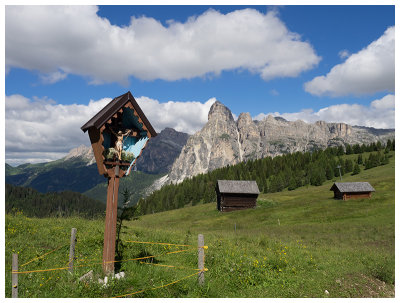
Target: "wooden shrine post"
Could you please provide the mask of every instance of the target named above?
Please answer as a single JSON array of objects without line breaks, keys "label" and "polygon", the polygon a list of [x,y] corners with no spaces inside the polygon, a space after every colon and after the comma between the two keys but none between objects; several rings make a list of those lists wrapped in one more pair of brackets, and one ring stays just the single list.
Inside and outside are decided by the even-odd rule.
[{"label": "wooden shrine post", "polygon": [[99,173],[108,179],[107,200],[104,237],[103,256],[103,270],[106,275],[113,273],[114,269],[115,255],[116,227],[118,212],[118,201],[119,179],[129,174],[137,159],[151,137],[155,137],[157,134],[130,92],[115,98],[85,124],[81,128],[84,132],[88,131],[92,147]]},{"label": "wooden shrine post", "polygon": [[112,273],[114,270],[115,248],[116,234],[116,229],[118,206],[118,201],[119,179],[119,167],[118,165],[114,167],[114,171],[112,175],[108,177],[107,200],[106,210],[105,227],[104,237],[103,256],[103,270],[107,275]]}]

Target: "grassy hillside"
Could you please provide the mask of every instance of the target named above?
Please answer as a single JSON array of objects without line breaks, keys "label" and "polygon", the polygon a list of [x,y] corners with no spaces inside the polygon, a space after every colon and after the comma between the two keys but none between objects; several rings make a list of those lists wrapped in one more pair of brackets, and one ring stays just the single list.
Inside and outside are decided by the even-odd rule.
[{"label": "grassy hillside", "polygon": [[[144,196],[147,188],[152,185],[154,181],[163,175],[149,174],[138,171],[132,171],[130,175],[121,179],[119,187],[120,187],[119,194],[118,203],[121,204],[123,199],[122,194],[124,188],[128,188],[132,194],[131,199],[132,204],[136,203],[140,198]],[[95,186],[89,190],[83,193],[85,195],[90,198],[106,203],[107,201],[107,179],[103,177],[103,182]]]},{"label": "grassy hillside", "polygon": [[[167,287],[142,292],[132,297],[325,297],[394,297],[395,231],[395,180],[393,155],[387,165],[362,171],[358,176],[346,175],[342,181],[368,181],[376,190],[371,199],[342,201],[333,199],[333,193],[329,191],[333,181],[326,182],[321,186],[304,187],[294,190],[260,195],[257,209],[228,213],[218,213],[215,203],[200,205],[144,216],[140,220],[127,222],[123,240],[129,240],[187,244],[196,246],[197,234],[203,233],[207,247],[205,261],[207,269],[204,288],[198,286],[196,277],[191,277]],[[19,251],[20,265],[61,245],[67,245],[42,259],[35,260],[23,268],[27,270],[61,267],[68,261],[68,246],[70,230],[74,227],[78,228],[77,259],[77,267],[73,276],[64,271],[43,272],[20,275],[20,297],[112,297],[164,285],[194,273],[189,268],[197,268],[196,249],[180,254],[165,255],[165,252],[181,249],[173,246],[141,244],[124,242],[123,260],[149,255],[156,255],[153,263],[182,266],[186,269],[168,268],[131,261],[120,263],[126,274],[126,279],[112,282],[110,287],[103,287],[97,283],[76,282],[77,278],[91,269],[95,272],[96,282],[101,273],[101,262],[104,222],[99,220],[69,219],[28,219],[20,214],[12,216],[6,215],[6,297],[11,295],[11,253]]]}]

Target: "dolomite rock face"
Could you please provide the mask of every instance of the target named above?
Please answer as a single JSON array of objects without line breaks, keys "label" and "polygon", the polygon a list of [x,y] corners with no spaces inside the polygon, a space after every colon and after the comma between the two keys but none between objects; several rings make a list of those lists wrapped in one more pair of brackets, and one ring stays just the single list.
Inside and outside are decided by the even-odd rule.
[{"label": "dolomite rock face", "polygon": [[179,156],[175,161],[169,175],[169,180],[175,183],[183,181],[185,178],[193,176],[200,173],[204,173],[214,169],[228,165],[235,164],[240,161],[240,144],[238,138],[239,135],[236,123],[230,110],[221,103],[217,101],[211,107],[208,116],[208,121],[202,130],[189,137]]},{"label": "dolomite rock face", "polygon": [[88,147],[84,145],[82,145],[78,147],[70,150],[68,154],[64,157],[64,160],[68,160],[74,158],[78,158],[87,163],[86,165],[90,165],[96,162],[95,161],[95,160],[93,152],[91,147]]},{"label": "dolomite rock face", "polygon": [[294,121],[288,121],[280,117],[268,116],[261,121],[252,120],[250,113],[241,113],[236,122],[233,118],[231,111],[217,100],[210,109],[206,125],[199,131],[190,137],[173,165],[166,181],[168,183],[180,183],[186,178],[211,171],[217,168],[252,159],[257,159],[269,156],[275,156],[299,151],[304,152],[311,151],[316,149],[347,144],[367,144],[378,141],[385,142],[389,139],[393,139],[395,133],[393,129],[386,130],[355,126],[351,126],[344,123],[327,123],[321,120],[311,124],[300,120]]}]

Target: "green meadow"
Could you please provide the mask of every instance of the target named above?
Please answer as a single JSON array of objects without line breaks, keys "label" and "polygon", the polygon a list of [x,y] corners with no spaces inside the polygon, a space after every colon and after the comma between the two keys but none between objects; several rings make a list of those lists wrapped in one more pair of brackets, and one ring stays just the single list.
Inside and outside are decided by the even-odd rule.
[{"label": "green meadow", "polygon": [[[389,164],[366,170],[357,175],[345,174],[342,181],[369,181],[376,191],[371,198],[343,201],[333,199],[332,181],[327,181],[321,186],[302,187],[295,190],[259,195],[257,208],[229,213],[218,213],[215,203],[204,204],[143,216],[138,220],[124,222],[121,252],[122,262],[116,263],[116,267],[125,272],[125,279],[113,279],[105,286],[96,282],[99,278],[103,279],[101,263],[102,257],[104,221],[78,218],[27,218],[21,213],[6,215],[5,230],[5,281],[6,297],[11,297],[11,253],[19,253],[19,297],[35,298],[48,297],[96,297],[105,298],[128,295],[133,298],[170,297],[192,298],[197,297],[320,297],[394,297],[395,271],[395,162],[393,151]],[[205,256],[205,283],[200,287],[197,280],[197,238],[200,233],[204,235],[206,247]],[[38,270],[64,268],[68,262],[70,233],[73,226],[78,230],[74,274],[64,269],[39,272],[29,272]],[[78,278],[92,269],[94,277],[92,281],[80,282]],[[152,242],[165,244],[132,243],[128,241]],[[130,260],[147,256],[155,257],[139,260]],[[42,258],[42,254],[58,249]],[[174,246],[167,243],[191,246]]]}]

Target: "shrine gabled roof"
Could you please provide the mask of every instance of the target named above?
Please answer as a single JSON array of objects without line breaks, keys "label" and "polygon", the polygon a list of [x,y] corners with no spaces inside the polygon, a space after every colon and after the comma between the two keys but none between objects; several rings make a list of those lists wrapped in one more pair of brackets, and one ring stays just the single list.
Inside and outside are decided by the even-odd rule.
[{"label": "shrine gabled roof", "polygon": [[157,134],[134,98],[130,91],[122,95],[115,98],[85,124],[81,128],[83,132],[86,132],[89,128],[94,127],[97,129],[99,129],[117,112],[124,107],[126,103],[130,101],[130,102],[150,133],[152,137],[155,137]]}]

